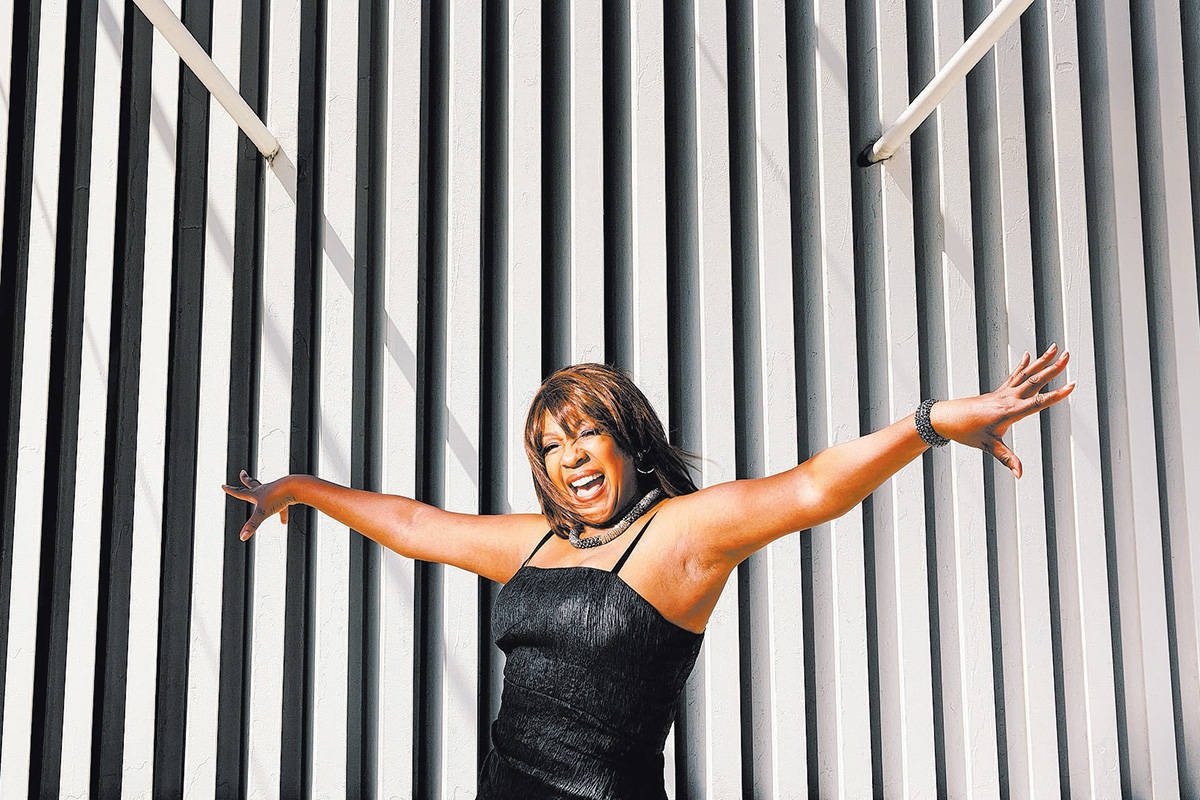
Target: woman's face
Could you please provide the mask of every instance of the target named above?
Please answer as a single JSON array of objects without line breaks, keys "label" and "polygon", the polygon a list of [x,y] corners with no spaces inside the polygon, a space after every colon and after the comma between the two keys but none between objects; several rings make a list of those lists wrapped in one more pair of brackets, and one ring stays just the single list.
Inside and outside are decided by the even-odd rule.
[{"label": "woman's face", "polygon": [[564,506],[590,525],[597,525],[605,522],[624,509],[628,503],[636,499],[638,480],[633,458],[619,447],[614,439],[591,420],[585,419],[579,425],[577,437],[572,437],[562,429],[550,413],[544,419],[541,450],[547,474],[561,496]]}]

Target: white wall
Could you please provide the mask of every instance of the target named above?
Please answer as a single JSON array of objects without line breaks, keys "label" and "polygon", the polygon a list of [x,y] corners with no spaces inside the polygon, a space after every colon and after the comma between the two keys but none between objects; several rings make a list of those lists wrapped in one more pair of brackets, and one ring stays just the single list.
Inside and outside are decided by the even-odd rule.
[{"label": "white wall", "polygon": [[700,454],[702,484],[769,473],[910,413],[920,400],[986,391],[1022,356],[1054,342],[1070,350],[1071,400],[1016,426],[1008,440],[1024,463],[1024,479],[958,445],[924,456],[841,520],[779,540],[741,565],[718,604],[666,750],[672,797],[1200,796],[1200,422],[1188,410],[1200,394],[1196,191],[1200,191],[1200,14],[1189,3],[1039,0],[893,160],[865,169],[853,161],[991,8],[987,0],[810,0],[804,3],[596,3],[361,0],[188,0],[184,19],[282,142],[283,153],[268,167],[131,4],[0,1],[0,102],[5,113],[0,345],[8,372],[0,511],[1,795],[471,797],[498,702],[503,660],[487,632],[496,585],[449,567],[407,561],[298,508],[286,532],[273,520],[246,546],[235,537],[246,510],[218,490],[244,466],[263,479],[298,471],[476,513],[536,508],[520,442],[524,411],[542,376],[568,362],[603,359],[631,371],[682,445]]}]

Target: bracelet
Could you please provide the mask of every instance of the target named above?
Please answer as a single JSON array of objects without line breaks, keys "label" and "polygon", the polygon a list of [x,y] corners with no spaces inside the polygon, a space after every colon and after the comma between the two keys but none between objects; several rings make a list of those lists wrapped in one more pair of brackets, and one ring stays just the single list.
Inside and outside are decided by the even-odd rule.
[{"label": "bracelet", "polygon": [[931,398],[925,400],[920,404],[915,412],[915,426],[919,436],[924,442],[932,447],[941,447],[947,445],[950,440],[942,436],[935,431],[930,421],[930,410],[937,400]]}]

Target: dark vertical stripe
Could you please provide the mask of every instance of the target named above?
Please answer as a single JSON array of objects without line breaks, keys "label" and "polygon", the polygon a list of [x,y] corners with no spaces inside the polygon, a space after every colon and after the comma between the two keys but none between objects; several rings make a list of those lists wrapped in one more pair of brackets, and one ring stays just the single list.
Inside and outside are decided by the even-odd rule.
[{"label": "dark vertical stripe", "polygon": [[136,445],[138,424],[143,275],[144,264],[153,28],[130,1],[126,3],[123,52],[114,254],[113,301],[110,334],[104,490],[101,518],[100,578],[96,651],[96,683],[93,710],[92,788],[96,797],[118,797],[121,791],[129,621]]},{"label": "dark vertical stripe", "polygon": [[[164,460],[164,510],[161,542],[155,718],[153,792],[156,797],[178,796],[183,793],[193,546],[195,511],[196,454],[199,413],[201,329],[202,325],[207,187],[209,93],[192,71],[180,63],[175,191],[176,198],[167,387],[167,421]],[[181,18],[202,48],[211,50],[212,0],[186,0]]]},{"label": "dark vertical stripe", "polygon": [[[508,97],[510,47],[508,29],[510,9],[507,0],[498,0],[484,5],[482,217],[482,263],[480,353],[480,512],[485,514],[510,513],[508,466],[509,447],[520,447],[520,442],[508,438],[508,370],[509,212],[509,132]],[[499,711],[504,655],[491,642],[490,629],[491,613],[500,584],[488,583],[481,595],[479,614],[480,660],[478,678],[477,755],[482,762],[491,746],[489,725]]]},{"label": "dark vertical stripe", "polygon": [[[70,5],[66,18],[66,51],[78,53],[78,58],[65,58],[60,152],[50,362],[42,520],[41,574],[38,602],[38,620],[34,670],[30,792],[52,797],[59,791],[73,534],[84,288],[87,251],[87,218],[90,183],[92,102],[94,83],[96,5],[94,1]],[[57,135],[45,128],[40,135]],[[29,376],[34,380],[46,380],[43,376]]]},{"label": "dark vertical stripe", "polygon": [[[386,204],[387,42],[389,28],[386,4],[380,0],[359,0],[357,129],[356,134],[356,196],[354,262],[354,319],[351,478],[354,487],[376,491],[380,490],[383,350]],[[378,597],[380,546],[364,536],[354,536],[350,545],[349,651],[347,705],[347,764],[346,787],[348,797],[374,798],[376,778],[378,683]]]},{"label": "dark vertical stripe", "polygon": [[[431,179],[435,172],[432,129],[443,104],[437,99],[437,84],[432,73],[435,63],[434,42],[439,30],[432,19],[437,0],[423,0],[421,13],[420,118],[419,126],[420,144],[419,162],[417,311],[418,317],[416,351],[416,404],[413,434],[416,445],[415,478],[415,500],[425,500],[429,462],[429,444],[426,430],[429,419],[429,405],[426,389],[430,368],[428,326],[430,322],[428,261],[432,244],[430,234],[436,198]],[[416,798],[425,796],[422,790],[426,783],[423,763],[428,755],[424,743],[424,725],[428,711],[423,699],[426,669],[423,655],[426,636],[425,609],[427,602],[426,580],[427,562],[418,561],[414,564],[413,673],[413,699],[412,740],[414,744],[411,783]]]},{"label": "dark vertical stripe", "polygon": [[[753,7],[747,0],[729,3],[726,9],[730,165],[732,321],[736,478],[761,477],[764,472],[762,386],[762,358],[758,228],[756,129],[754,24]],[[766,576],[762,568],[765,555],[757,552],[737,566],[739,646],[741,782],[743,798],[752,798],[755,786],[769,785],[773,765],[769,716],[761,716],[769,707],[769,623],[765,596]]]},{"label": "dark vertical stripe", "polygon": [[[1055,287],[1058,260],[1053,149],[1052,145],[1049,47],[1044,8],[1035,7],[1032,13],[1024,14],[1021,19],[1022,58],[1024,86],[1027,155],[1036,340],[1040,342],[1059,341],[1062,328],[1056,308],[1057,291]],[[1042,475],[1045,507],[1051,636],[1053,659],[1059,757],[1059,778],[1061,795],[1071,795],[1064,678],[1062,663],[1063,649],[1059,584],[1054,469],[1045,468]],[[1048,465],[1053,440],[1053,415],[1046,414],[1041,419],[1042,449]]]},{"label": "dark vertical stripe", "polygon": [[[1007,318],[1005,314],[1005,273],[998,120],[996,59],[990,51],[966,77],[972,232],[977,330],[977,359],[982,388],[991,388],[1006,378],[1011,370],[1007,363]],[[975,29],[992,10],[992,5],[984,0],[968,0],[964,12],[964,28],[968,31]],[[992,470],[984,469],[988,539],[996,526],[994,510],[995,492]]]},{"label": "dark vertical stripe", "polygon": [[1113,653],[1116,729],[1122,796],[1129,797],[1134,794],[1129,767],[1129,745],[1119,579],[1116,557],[1116,539],[1122,529],[1132,532],[1125,522],[1129,510],[1123,509],[1119,518],[1115,502],[1113,465],[1127,458],[1114,449],[1114,437],[1120,450],[1129,428],[1120,400],[1115,411],[1110,407],[1109,397],[1125,397],[1127,386],[1122,337],[1123,324],[1118,273],[1120,262],[1116,234],[1117,227],[1112,138],[1112,110],[1105,35],[1107,11],[1101,3],[1078,11],[1081,96],[1088,98],[1081,108],[1083,151],[1087,205],[1092,325],[1094,339],[1100,452],[1100,471],[1108,565],[1110,629]]},{"label": "dark vertical stripe", "polygon": [[[797,4],[785,6],[790,217],[791,271],[792,287],[794,374],[796,389],[797,460],[806,460],[811,453],[812,426],[809,417],[807,356],[810,345],[810,333],[802,321],[808,316],[805,298],[804,273],[819,264],[819,241],[814,233],[817,205],[817,153],[814,122],[816,118],[813,25],[811,11]],[[802,631],[804,655],[806,754],[809,795],[816,797],[819,793],[817,716],[816,711],[815,623],[813,612],[813,585],[811,536],[801,532]]]},{"label": "dark vertical stripe", "polygon": [[[1006,378],[1012,369],[1006,365],[1008,332],[1004,298],[1005,274],[998,121],[996,59],[990,51],[966,77],[972,233],[977,331],[977,356],[981,388],[991,388]],[[994,474],[990,468],[983,470],[986,524],[990,542],[996,527]],[[964,27],[967,32],[976,29],[993,7],[984,0],[967,0],[964,10]],[[993,644],[999,649],[998,627],[993,633]],[[993,669],[1000,669],[1001,663],[995,663]],[[1001,754],[1006,751],[1001,739]]]},{"label": "dark vertical stripe", "polygon": [[[944,382],[944,372],[940,378],[933,365],[945,363],[944,338],[937,334],[936,327],[941,311],[941,299],[938,293],[942,218],[938,196],[939,165],[936,126],[928,121],[911,137],[915,266],[918,336],[920,347],[919,380],[922,397],[935,396]],[[931,679],[935,774],[938,795],[945,796],[947,789],[940,614],[938,587],[937,529],[935,500],[938,496],[932,453],[922,457],[925,506],[925,539],[927,570],[927,598],[930,622]],[[915,97],[935,74],[932,9],[926,0],[917,7],[909,6],[907,24],[909,94]]]},{"label": "dark vertical stripe", "polygon": [[543,372],[547,374],[571,362],[570,320],[571,316],[571,189],[570,112],[571,108],[570,7],[566,0],[547,0],[542,9],[542,261],[543,282],[542,301],[542,354]]},{"label": "dark vertical stripe", "polygon": [[627,370],[633,368],[635,341],[631,335],[633,315],[632,232],[635,222],[632,217],[632,131],[630,9],[629,0],[604,0],[603,5],[602,60],[603,84],[603,141],[605,361]]},{"label": "dark vertical stripe", "polygon": [[[947,369],[947,332],[944,325],[946,300],[941,271],[942,255],[946,247],[945,221],[941,208],[940,187],[960,165],[942,163],[936,120],[931,117],[912,135],[914,223],[918,325],[921,357],[920,374],[922,397],[947,397],[949,392]],[[908,41],[910,94],[915,96],[934,76],[939,66],[936,42],[939,32],[935,26],[935,0],[919,0],[908,7]],[[934,491],[933,454],[927,454],[923,459],[926,472],[926,526],[931,537],[937,533],[937,510],[951,501],[944,492]],[[940,666],[935,666],[937,688],[934,713],[935,728],[940,731],[945,723],[941,710],[941,691]],[[936,596],[938,577],[935,560],[930,563],[931,599]],[[941,626],[933,626],[931,637],[940,653]],[[939,767],[939,794],[943,792],[942,771]],[[930,552],[936,550],[930,542]]]},{"label": "dark vertical stripe", "polygon": [[[797,230],[793,237],[794,326],[797,379],[798,427],[799,456],[803,459],[829,445],[823,414],[828,414],[824,362],[828,352],[823,321],[826,313],[823,287],[822,222],[820,155],[817,141],[821,135],[816,74],[820,31],[813,4],[802,4],[789,20],[795,49],[796,75],[789,80],[795,91],[795,101],[791,105],[792,164],[800,167],[793,175],[793,223]],[[805,536],[801,557],[802,581],[805,591],[805,667],[809,762],[809,790],[816,795],[820,789],[820,757],[825,747],[837,747],[836,742],[822,741],[817,687],[827,681],[817,657],[816,610],[812,605],[815,595],[816,577],[810,536]],[[809,417],[812,408],[819,409],[816,415]]]},{"label": "dark vertical stripe", "polygon": [[[1174,338],[1173,273],[1171,259],[1165,173],[1169,167],[1163,144],[1156,15],[1173,11],[1139,3],[1131,5],[1131,29],[1137,141],[1147,310],[1149,327],[1150,368],[1154,422],[1167,629],[1178,775],[1184,796],[1193,796],[1200,787],[1193,786],[1192,771],[1187,769],[1187,742],[1183,723],[1179,649],[1175,603],[1174,551],[1190,538],[1182,484],[1175,476],[1184,457],[1179,415],[1185,413],[1173,399],[1179,397],[1179,379]],[[1195,204],[1200,198],[1193,196],[1193,221],[1197,218]],[[1122,777],[1129,769],[1122,760]]]},{"label": "dark vertical stripe", "polygon": [[[888,330],[887,265],[883,241],[882,168],[853,167],[850,174],[854,265],[854,274],[859,423],[860,431],[873,431],[889,424],[888,381],[889,341],[881,332]],[[877,24],[873,3],[859,0],[847,3],[847,47],[849,130],[851,154],[860,153],[881,134]],[[868,703],[873,792],[882,797],[885,785],[880,686],[879,615],[893,613],[889,598],[882,599],[887,607],[882,608],[878,588],[879,557],[876,546],[876,518],[873,494],[862,502],[863,525],[866,647],[868,672]],[[888,545],[885,536],[883,559],[888,559]]]},{"label": "dark vertical stripe", "polygon": [[[29,228],[32,194],[33,157],[38,57],[37,43],[40,27],[40,0],[15,4],[12,29],[11,93],[6,135],[8,144],[5,172],[6,190],[3,214],[4,237],[0,257],[0,352],[6,361],[0,366],[9,378],[6,391],[0,394],[0,416],[4,421],[4,457],[0,461],[0,489],[3,499],[0,503],[0,664],[7,664],[9,621],[12,611],[11,588],[20,415],[22,392],[25,309],[27,289]],[[2,720],[6,683],[6,671],[0,668],[0,716]]]},{"label": "dark vertical stripe", "polygon": [[[297,178],[293,328],[291,432],[289,466],[290,473],[313,473],[316,466],[320,362],[320,288],[321,238],[324,216],[322,197],[323,177],[324,91],[326,0],[301,0],[299,49]],[[300,514],[289,514],[286,561],[280,794],[287,797],[308,797],[311,790],[312,716],[313,706],[313,576],[316,548],[312,546],[316,512],[305,506]]]},{"label": "dark vertical stripe", "polygon": [[735,416],[738,430],[735,439],[737,477],[759,477],[764,470],[762,387],[762,356],[759,263],[756,143],[759,135],[756,126],[753,9],[748,0],[738,0],[727,5],[729,99],[728,103],[730,170],[734,385]]},{"label": "dark vertical stripe", "polygon": [[816,705],[816,651],[815,647],[814,576],[812,565],[812,537],[806,533],[801,535],[800,546],[801,563],[802,631],[804,644],[803,657],[803,671],[805,687],[805,713],[806,745],[807,793],[810,798],[820,798],[820,788],[818,764],[820,749]]},{"label": "dark vertical stripe", "polygon": [[[1001,210],[995,56],[990,51],[968,75],[966,81],[973,256],[975,289],[976,347],[981,391],[994,387],[1008,375],[1006,348],[1008,338],[1004,285],[1003,230],[1004,218]],[[985,519],[993,696],[995,719],[999,792],[1002,800],[1008,800],[1010,793],[1006,718],[1004,653],[1001,620],[996,511],[997,493],[996,480],[1012,481],[1007,473],[998,473],[991,455],[984,455],[985,467],[982,471]],[[964,9],[964,30],[975,30],[993,8],[987,0],[968,0]],[[1007,483],[1002,491],[1009,491],[1012,483]]]},{"label": "dark vertical stripe", "polygon": [[[445,396],[445,357],[446,273],[448,146],[448,60],[449,48],[448,13],[445,0],[429,0],[425,70],[425,109],[422,130],[426,145],[424,154],[423,245],[420,261],[420,297],[418,385],[420,396],[418,412],[418,500],[440,506],[443,500],[446,417]],[[414,793],[416,797],[434,797],[441,793],[440,753],[444,734],[440,712],[442,690],[439,652],[442,635],[443,611],[441,602],[442,564],[418,562],[416,577],[415,666],[414,731],[416,746]]]},{"label": "dark vertical stripe", "polygon": [[[236,485],[239,470],[247,467],[254,475],[257,456],[261,290],[264,161],[248,138],[239,135],[235,193],[230,364],[226,480]],[[215,795],[223,800],[245,796],[247,765],[250,637],[252,613],[253,550],[235,536],[251,511],[248,504],[228,496],[221,534],[224,544],[223,557],[220,661],[218,692]],[[266,103],[268,5],[260,0],[242,0],[239,90],[247,102],[261,116]]]},{"label": "dark vertical stripe", "polygon": [[[667,298],[669,312],[667,328],[669,349],[668,376],[671,442],[691,452],[699,452],[702,439],[697,405],[701,393],[698,286],[699,276],[696,98],[694,15],[690,3],[664,3],[665,138]],[[676,795],[683,800],[704,790],[692,784],[690,775],[703,773],[704,750],[694,746],[698,732],[691,727],[702,720],[703,698],[697,696],[695,687],[704,685],[704,663],[698,662],[685,688],[676,718]]]},{"label": "dark vertical stripe", "polygon": [[700,393],[699,373],[700,355],[698,331],[700,322],[698,299],[698,181],[696,158],[697,136],[696,123],[694,19],[691,7],[685,4],[669,4],[664,8],[665,140],[667,287],[669,308],[675,311],[668,316],[670,414],[672,439],[675,444],[693,452],[698,451],[701,443],[700,419],[694,405]]}]

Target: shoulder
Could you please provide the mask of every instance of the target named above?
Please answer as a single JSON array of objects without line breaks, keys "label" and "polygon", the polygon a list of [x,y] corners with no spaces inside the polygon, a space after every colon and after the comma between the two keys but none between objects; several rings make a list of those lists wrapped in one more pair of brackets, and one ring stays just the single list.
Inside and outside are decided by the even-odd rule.
[{"label": "shoulder", "polygon": [[805,510],[810,504],[807,499],[812,490],[802,470],[797,468],[762,478],[728,481],[671,499],[672,526],[677,530],[691,562],[704,571],[729,569],[776,538],[808,526]]},{"label": "shoulder", "polygon": [[[655,572],[665,578],[670,577],[669,583],[693,580],[697,574],[707,571],[701,549],[696,547],[695,535],[699,509],[695,501],[698,493],[674,496],[664,499],[647,516],[645,535],[636,547],[636,559],[645,564],[653,564]],[[644,523],[638,522],[633,532],[640,533]]]},{"label": "shoulder", "polygon": [[491,578],[505,583],[513,575],[528,556],[550,533],[550,526],[546,518],[540,514],[508,514],[502,515],[480,517],[490,528],[487,535],[498,549],[503,566],[499,570],[500,576]]},{"label": "shoulder", "polygon": [[661,503],[647,529],[644,540],[639,542],[630,560],[621,571],[621,578],[653,606],[668,621],[696,633],[703,630],[732,569],[731,564],[706,558],[704,550],[695,547],[696,509],[696,493],[669,498]]}]

